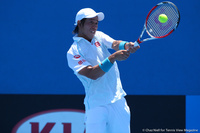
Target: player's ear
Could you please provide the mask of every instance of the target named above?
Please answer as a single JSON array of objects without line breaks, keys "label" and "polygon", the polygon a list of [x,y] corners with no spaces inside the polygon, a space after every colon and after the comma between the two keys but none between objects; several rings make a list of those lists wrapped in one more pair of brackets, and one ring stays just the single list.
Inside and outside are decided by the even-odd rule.
[{"label": "player's ear", "polygon": [[78,27],[82,27],[80,26],[82,25],[80,20],[78,20],[77,25]]}]

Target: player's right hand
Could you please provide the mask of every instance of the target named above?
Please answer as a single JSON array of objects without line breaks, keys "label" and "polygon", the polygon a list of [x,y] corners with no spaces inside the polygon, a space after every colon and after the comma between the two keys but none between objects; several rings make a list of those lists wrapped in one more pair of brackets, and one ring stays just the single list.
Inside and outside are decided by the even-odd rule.
[{"label": "player's right hand", "polygon": [[118,61],[123,61],[127,59],[130,55],[130,51],[124,50],[119,50],[117,51],[110,56],[108,57],[112,64],[113,63],[115,63],[113,62],[117,60]]}]

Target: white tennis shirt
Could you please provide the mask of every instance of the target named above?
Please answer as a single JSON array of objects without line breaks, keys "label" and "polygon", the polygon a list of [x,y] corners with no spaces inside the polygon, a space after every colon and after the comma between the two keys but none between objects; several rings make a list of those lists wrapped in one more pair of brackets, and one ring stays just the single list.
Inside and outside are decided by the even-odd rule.
[{"label": "white tennis shirt", "polygon": [[115,62],[111,69],[101,77],[95,80],[90,79],[85,76],[79,74],[78,72],[83,68],[89,65],[93,66],[97,65],[109,56],[110,56],[110,51],[109,53],[108,49],[112,48],[112,44],[114,40],[110,37],[102,32],[98,31],[97,31],[94,37],[91,42],[90,42],[85,39],[81,37],[77,37],[77,35],[73,37],[74,41],[67,53],[67,58],[69,67],[73,70],[75,74],[79,79],[82,83],[85,89],[86,96],[85,97],[84,102],[86,109],[86,110],[103,105],[110,104],[108,103],[113,103],[126,95],[122,87],[118,68],[117,63]]}]

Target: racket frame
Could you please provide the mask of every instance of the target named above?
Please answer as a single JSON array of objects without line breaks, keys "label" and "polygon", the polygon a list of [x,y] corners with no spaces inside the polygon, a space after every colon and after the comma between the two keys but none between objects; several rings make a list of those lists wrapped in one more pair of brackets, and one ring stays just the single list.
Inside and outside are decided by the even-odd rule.
[{"label": "racket frame", "polygon": [[[171,2],[167,1],[163,1],[165,2],[161,2],[159,3],[150,10],[146,18],[143,29],[138,39],[136,40],[138,41],[135,41],[136,46],[139,44],[143,43],[142,42],[156,39],[163,38],[169,35],[174,31],[175,31],[179,24],[180,20],[180,13],[176,5]],[[157,37],[152,36],[149,32],[146,27],[147,27],[147,21],[152,11],[160,5],[165,4],[167,3],[170,3],[171,4],[177,9],[179,16],[177,23],[174,29],[173,29],[167,34],[163,36]],[[142,40],[140,40],[142,37],[144,33],[145,30],[150,37]]]}]

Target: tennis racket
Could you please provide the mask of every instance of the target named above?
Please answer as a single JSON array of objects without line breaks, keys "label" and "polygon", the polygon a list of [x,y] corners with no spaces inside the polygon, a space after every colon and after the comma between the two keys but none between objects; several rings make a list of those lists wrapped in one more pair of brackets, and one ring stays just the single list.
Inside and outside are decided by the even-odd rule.
[{"label": "tennis racket", "polygon": [[[174,3],[168,1],[164,1],[164,2],[159,3],[151,9],[146,18],[142,32],[137,41],[134,42],[134,48],[143,42],[156,39],[163,38],[168,36],[174,31],[175,31],[179,24],[180,20],[180,14],[178,9]],[[165,14],[168,18],[168,19],[165,23],[161,23],[158,18],[160,14]],[[142,39],[145,30],[148,36],[148,37],[144,39]]]}]

